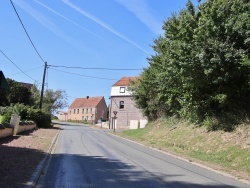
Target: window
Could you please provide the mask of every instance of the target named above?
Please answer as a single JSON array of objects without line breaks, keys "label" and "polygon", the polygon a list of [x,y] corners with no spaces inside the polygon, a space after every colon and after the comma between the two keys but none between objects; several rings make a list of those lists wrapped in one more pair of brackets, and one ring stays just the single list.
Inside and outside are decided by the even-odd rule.
[{"label": "window", "polygon": [[71,110],[70,109],[69,114],[71,114]]},{"label": "window", "polygon": [[120,109],[124,109],[124,101],[120,101]]},{"label": "window", "polygon": [[125,93],[125,87],[120,87],[120,93]]},{"label": "window", "polygon": [[77,109],[77,114],[79,114],[79,109]]},{"label": "window", "polygon": [[74,115],[75,113],[75,108],[74,110]]},{"label": "window", "polygon": [[88,114],[88,109],[86,109],[86,114]]},{"label": "window", "polygon": [[84,116],[82,116],[82,120],[84,121]]},{"label": "window", "polygon": [[92,114],[92,109],[91,107],[90,113]]},{"label": "window", "polygon": [[86,116],[86,120],[88,121],[88,116]]},{"label": "window", "polygon": [[84,109],[82,109],[82,114],[84,114]]}]

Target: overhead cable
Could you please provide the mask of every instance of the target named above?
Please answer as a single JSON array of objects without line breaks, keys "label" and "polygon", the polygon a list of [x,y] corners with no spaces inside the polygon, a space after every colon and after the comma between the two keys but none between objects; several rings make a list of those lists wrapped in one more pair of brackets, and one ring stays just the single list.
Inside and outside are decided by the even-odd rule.
[{"label": "overhead cable", "polygon": [[65,73],[74,75],[86,77],[91,78],[97,79],[108,80],[118,80],[116,79],[106,78],[96,77],[85,75],[75,73],[69,72],[64,71],[52,68],[50,68],[50,69]]},{"label": "overhead cable", "polygon": [[[39,69],[44,66],[41,66],[27,70],[24,71],[25,73],[35,70]],[[19,73],[14,73],[10,75],[6,75],[9,76],[14,76],[12,75],[22,74],[24,72],[17,72]]]},{"label": "overhead cable", "polygon": [[118,70],[120,71],[125,70],[123,71],[132,70],[143,70],[141,69],[129,69],[115,68],[98,68],[84,67],[78,67],[64,66],[50,65],[48,66],[53,67],[64,68],[75,69],[79,69],[94,70],[109,70],[118,71]]},{"label": "overhead cable", "polygon": [[12,1],[13,0],[10,0],[11,3],[13,8],[14,8],[16,14],[24,30],[32,45],[38,55],[43,62],[44,64],[45,62],[43,58],[42,58],[34,44],[31,39],[22,21]]},{"label": "overhead cable", "polygon": [[16,67],[24,74],[31,79],[35,81],[35,80],[28,75],[14,63],[1,49],[0,51],[12,64]]}]

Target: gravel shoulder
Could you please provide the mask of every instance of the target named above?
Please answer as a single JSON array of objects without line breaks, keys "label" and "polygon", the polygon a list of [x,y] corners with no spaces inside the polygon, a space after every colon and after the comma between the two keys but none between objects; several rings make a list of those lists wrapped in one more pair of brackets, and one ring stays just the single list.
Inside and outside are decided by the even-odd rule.
[{"label": "gravel shoulder", "polygon": [[60,129],[60,125],[55,125],[51,128],[47,129],[39,129],[19,134],[20,135],[3,138],[0,139],[0,159],[1,163],[0,172],[0,187],[9,188],[7,187],[16,188],[24,187],[29,180],[36,168],[39,163],[46,155],[54,138],[57,134]]}]

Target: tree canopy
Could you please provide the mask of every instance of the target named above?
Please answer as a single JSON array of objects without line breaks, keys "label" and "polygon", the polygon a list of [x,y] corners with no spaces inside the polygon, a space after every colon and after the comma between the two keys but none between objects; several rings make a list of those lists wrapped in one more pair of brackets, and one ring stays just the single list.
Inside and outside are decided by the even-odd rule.
[{"label": "tree canopy", "polygon": [[154,41],[153,47],[155,54],[148,58],[149,67],[145,68],[139,79],[133,82],[130,89],[133,93],[137,105],[144,110],[145,115],[151,120],[155,119],[162,116],[175,116],[190,120],[196,123],[207,123],[213,129],[221,128],[226,130],[230,130],[238,123],[245,120],[249,117],[250,109],[250,20],[250,2],[247,0],[208,0],[196,7],[189,0],[185,8],[178,13],[174,14],[163,23],[164,36],[161,36]]},{"label": "tree canopy", "polygon": [[[10,91],[9,92],[5,91],[0,91],[0,106],[9,106],[15,104],[21,104],[29,106],[34,108],[35,109],[39,109],[40,99],[41,93],[36,83],[30,88],[26,87],[24,84],[17,82],[14,80],[7,78],[7,81],[10,87]],[[58,112],[56,111],[67,106],[67,99],[66,92],[63,90],[57,90],[47,89],[44,94],[43,101],[43,110],[48,113],[51,114]]]}]

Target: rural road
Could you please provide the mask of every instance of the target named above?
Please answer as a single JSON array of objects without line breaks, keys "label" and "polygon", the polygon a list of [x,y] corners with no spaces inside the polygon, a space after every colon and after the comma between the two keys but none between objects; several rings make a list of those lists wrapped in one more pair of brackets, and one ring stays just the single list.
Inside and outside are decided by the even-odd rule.
[{"label": "rural road", "polygon": [[151,188],[156,187],[179,188],[192,188],[196,187],[207,188],[215,188],[246,187],[250,186],[235,180],[216,173],[170,156],[163,153],[126,140],[120,138],[108,133],[108,130],[96,129],[81,125],[65,124],[61,128],[55,150],[51,157],[45,173],[42,176],[37,187],[75,188],[80,187],[136,187],[138,188],[147,187]]}]

